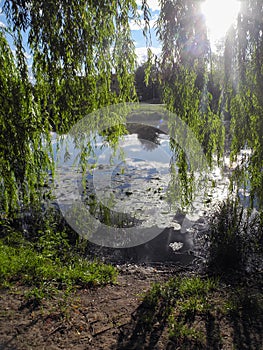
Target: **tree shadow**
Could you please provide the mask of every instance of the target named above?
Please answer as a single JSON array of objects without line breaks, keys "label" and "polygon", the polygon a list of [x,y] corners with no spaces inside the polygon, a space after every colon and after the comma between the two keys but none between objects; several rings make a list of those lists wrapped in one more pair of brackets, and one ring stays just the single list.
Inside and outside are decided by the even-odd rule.
[{"label": "tree shadow", "polygon": [[132,315],[131,320],[129,323],[119,327],[119,335],[117,343],[112,350],[159,350],[163,349],[168,350],[184,349],[189,350],[205,349],[210,350],[219,350],[223,348],[247,349],[255,350],[262,349],[263,339],[263,313],[262,294],[258,289],[256,292],[239,285],[233,286],[228,286],[225,292],[221,293],[221,286],[214,292],[208,296],[209,302],[209,307],[201,311],[190,307],[188,311],[183,310],[182,304],[189,301],[191,299],[183,299],[179,296],[171,289],[171,285],[166,284],[165,286],[153,286],[151,290],[147,293],[142,302]]},{"label": "tree shadow", "polygon": [[205,328],[206,326],[206,348],[208,349],[215,350],[219,349],[218,350],[222,349],[222,345],[220,327],[218,322],[214,316],[209,311],[207,314]]},{"label": "tree shadow", "polygon": [[244,349],[255,350],[262,349],[263,339],[263,299],[262,293],[254,293],[246,290],[240,294],[239,300],[232,300],[235,306],[233,310],[230,313],[230,323],[233,328],[233,343],[237,349]]},{"label": "tree shadow", "polygon": [[116,349],[138,350],[145,349],[154,349],[167,323],[167,321],[170,311],[170,305],[169,301],[163,300],[157,300],[153,303],[149,302],[148,298],[146,297],[141,304],[137,309],[132,315],[132,319],[130,323],[121,328]]}]

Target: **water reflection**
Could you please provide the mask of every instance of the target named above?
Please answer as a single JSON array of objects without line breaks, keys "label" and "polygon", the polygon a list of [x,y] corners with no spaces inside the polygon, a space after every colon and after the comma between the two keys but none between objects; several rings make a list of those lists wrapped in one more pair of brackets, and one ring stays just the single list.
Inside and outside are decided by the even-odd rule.
[{"label": "water reflection", "polygon": [[146,151],[152,151],[156,149],[160,144],[161,141],[160,138],[161,135],[167,135],[165,132],[155,127],[147,125],[135,123],[129,123],[126,128],[127,128],[128,133],[132,135],[136,135],[136,136],[141,143],[143,147]]},{"label": "water reflection", "polygon": [[[57,143],[55,149],[57,165],[55,190],[59,205],[64,216],[73,229],[96,245],[109,248],[107,252],[130,261],[181,261],[188,262],[193,259],[193,225],[207,210],[204,198],[207,194],[205,189],[202,171],[206,164],[202,150],[192,134],[182,122],[163,109],[155,106],[154,109],[133,110],[123,115],[123,109],[114,113],[114,123],[107,113],[100,113],[77,125],[63,141]],[[197,191],[190,196],[195,199],[186,209],[180,201],[183,193],[194,192],[194,186],[188,186],[187,182],[191,175],[198,182]],[[186,164],[181,163],[183,153]],[[180,175],[186,182],[182,185]]]}]

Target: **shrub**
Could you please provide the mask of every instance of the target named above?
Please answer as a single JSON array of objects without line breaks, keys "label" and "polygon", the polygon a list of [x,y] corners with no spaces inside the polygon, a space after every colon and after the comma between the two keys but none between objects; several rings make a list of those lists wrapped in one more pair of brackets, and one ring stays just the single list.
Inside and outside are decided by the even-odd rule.
[{"label": "shrub", "polygon": [[210,221],[210,227],[208,236],[209,248],[209,252],[208,265],[210,269],[219,273],[229,272],[233,270],[250,270],[256,266],[257,262],[261,260],[262,256],[263,228],[263,217],[262,213],[252,212],[243,207],[237,202],[229,199],[222,203],[212,217]]}]

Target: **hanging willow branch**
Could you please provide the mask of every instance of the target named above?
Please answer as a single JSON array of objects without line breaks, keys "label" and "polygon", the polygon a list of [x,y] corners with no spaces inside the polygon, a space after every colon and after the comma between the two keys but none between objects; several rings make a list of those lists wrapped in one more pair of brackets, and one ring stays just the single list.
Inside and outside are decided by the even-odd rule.
[{"label": "hanging willow branch", "polygon": [[[67,132],[78,120],[100,107],[121,101],[130,101],[135,98],[134,73],[136,58],[129,23],[129,18],[138,16],[136,1],[93,1],[75,0],[71,1],[39,0],[5,0],[3,7],[16,49],[15,58],[11,53],[3,32],[1,32],[1,55],[0,59],[1,89],[1,115],[0,119],[1,133],[1,199],[2,208],[6,212],[20,200],[20,204],[31,200],[34,192],[42,183],[40,174],[47,173],[47,169],[52,169],[48,156],[49,150],[44,149],[43,142],[44,137],[49,138],[50,131]],[[29,50],[33,60],[32,76],[29,75],[25,51]],[[117,93],[111,89],[112,73],[116,74],[119,85]]]},{"label": "hanging willow branch", "polygon": [[163,92],[164,100],[168,105],[170,110],[176,113],[194,132],[197,138],[203,146],[204,151],[210,164],[212,161],[213,153],[217,150],[220,156],[222,152],[223,138],[223,132],[220,118],[211,111],[210,106],[210,97],[207,90],[208,70],[209,55],[210,51],[206,28],[204,20],[200,7],[201,1],[189,0],[182,1],[178,0],[165,0],[160,2],[161,6],[160,14],[157,25],[157,35],[162,44],[161,69],[161,79],[163,86]]},{"label": "hanging willow branch", "polygon": [[263,202],[263,175],[262,171],[263,167],[263,5],[262,1],[252,0],[243,0],[239,16],[235,36],[236,40],[233,41],[232,60],[235,64],[232,70],[228,72],[228,80],[231,80],[234,87],[232,93],[231,101],[232,131],[233,136],[232,149],[232,160],[236,160],[242,149],[248,149],[250,153],[245,157],[247,163],[237,169],[236,180],[237,178],[237,187],[243,186],[250,191],[250,197],[251,205],[262,206]]}]

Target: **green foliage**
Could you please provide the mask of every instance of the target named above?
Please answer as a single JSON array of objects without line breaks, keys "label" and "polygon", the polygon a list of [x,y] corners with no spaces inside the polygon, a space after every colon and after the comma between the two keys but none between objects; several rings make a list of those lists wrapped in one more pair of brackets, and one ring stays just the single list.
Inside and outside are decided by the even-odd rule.
[{"label": "green foliage", "polygon": [[263,114],[263,87],[262,83],[263,79],[263,54],[263,44],[262,35],[263,25],[262,21],[263,9],[263,2],[246,0],[242,2],[240,14],[238,18],[237,27],[232,30],[228,37],[225,53],[225,85],[224,89],[228,92],[228,110],[231,116],[231,132],[233,137],[231,158],[235,160],[239,157],[241,149],[247,149],[251,152],[245,162],[245,166],[239,167],[235,173],[235,183],[237,187],[244,186],[250,191],[251,199],[251,206],[255,206],[262,207],[263,200],[262,195],[262,189],[263,181],[262,174],[263,144],[262,140],[263,130],[262,118]]},{"label": "green foliage", "polygon": [[20,205],[25,205],[33,200],[46,175],[46,167],[52,168],[48,155],[41,143],[43,140],[43,134],[45,130],[45,123],[41,122],[39,112],[32,93],[32,87],[28,80],[27,76],[24,76],[17,64],[2,31],[0,31],[0,84],[1,88],[0,101],[0,127],[1,131],[0,136],[0,210],[5,213],[16,209],[20,200]]},{"label": "green foliage", "polygon": [[146,295],[144,302],[146,306],[150,309],[152,314],[147,318],[149,323],[154,324],[156,321],[155,317],[160,313],[160,310],[163,310],[163,317],[166,317],[169,325],[169,334],[171,339],[176,339],[177,343],[184,344],[189,340],[196,342],[203,342],[205,337],[203,333],[192,327],[189,321],[193,320],[196,314],[200,315],[204,315],[208,313],[210,309],[210,305],[207,300],[209,295],[218,288],[218,281],[213,279],[202,279],[199,277],[177,277],[171,279],[163,285],[159,284],[154,284],[150,291]]},{"label": "green foliage", "polygon": [[245,269],[253,270],[262,259],[262,241],[263,237],[262,222],[262,214],[249,213],[236,201],[228,200],[222,204],[211,219],[211,226],[209,232],[209,260],[208,264],[210,268],[220,274],[238,270],[241,271]]},{"label": "green foliage", "polygon": [[[222,157],[224,141],[224,128],[220,117],[212,112],[210,106],[210,96],[205,86],[203,91],[196,86],[197,73],[193,69],[182,66],[173,69],[171,80],[164,81],[164,100],[167,104],[169,109],[188,125],[191,130],[202,147],[203,151],[206,156],[208,164],[212,165],[213,159],[213,155],[216,154],[218,158]],[[169,122],[173,125],[173,119]]]},{"label": "green foliage", "polygon": [[181,297],[194,296],[204,296],[217,287],[217,281],[212,279],[203,280],[198,277],[194,277],[190,279],[183,279],[180,284],[178,289]]},{"label": "green foliage", "polygon": [[44,251],[41,254],[32,248],[26,247],[15,248],[7,245],[1,241],[0,244],[1,251],[0,258],[1,265],[0,270],[0,277],[1,285],[4,281],[17,282],[33,286],[34,285],[40,285],[51,281],[55,283],[61,283],[67,285],[93,285],[106,284],[115,280],[116,273],[113,267],[104,265],[97,262],[90,262],[82,258],[77,258],[69,257],[67,261],[62,262],[61,257],[53,252],[52,257]]},{"label": "green foliage", "polygon": [[0,240],[0,284],[3,286],[14,282],[42,288],[46,288],[46,286],[59,285],[67,287],[78,285],[83,286],[88,285],[88,286],[105,284],[116,281],[116,271],[112,266],[103,264],[97,261],[90,261],[81,255],[81,251],[75,247],[75,251],[69,244],[69,239],[66,232],[53,231],[51,227],[43,231],[39,231],[34,239],[32,235],[29,240],[26,240],[21,233],[12,229],[6,227],[5,232]]},{"label": "green foliage", "polygon": [[12,288],[13,284],[25,286],[28,291],[25,296],[28,300],[28,305],[37,306],[45,299],[57,295],[63,295],[63,302],[60,308],[66,308],[68,297],[73,289],[81,287],[90,287],[115,282],[117,273],[114,267],[89,258],[87,250],[87,241],[83,242],[69,229],[61,219],[58,212],[53,209],[49,209],[44,213],[35,207],[35,211],[31,211],[30,221],[26,221],[24,216],[20,219],[6,220],[1,220],[0,224],[0,284],[1,288]]},{"label": "green foliage", "polygon": [[155,284],[147,295],[146,294],[145,300],[150,307],[154,307],[154,305],[158,302],[159,298],[163,298],[169,300],[171,305],[178,304],[178,307],[186,310],[186,302],[189,303],[190,308],[186,311],[195,311],[190,304],[193,302],[198,303],[199,298],[203,298],[209,294],[210,292],[218,287],[218,281],[213,279],[202,279],[199,277],[187,277],[183,278],[179,277],[170,279],[167,283],[163,285],[159,284]]},{"label": "green foliage", "polygon": [[137,94],[140,101],[150,101],[153,103],[160,103],[161,96],[161,92],[160,85],[158,79],[158,69],[157,64],[153,64],[150,62],[149,64],[145,63],[138,67],[135,73],[135,81]]},{"label": "green foliage", "polygon": [[169,321],[171,325],[171,329],[169,333],[170,338],[174,338],[177,340],[178,346],[180,343],[182,349],[186,349],[191,345],[187,345],[189,341],[195,343],[196,348],[200,348],[201,345],[204,340],[205,336],[202,332],[198,331],[190,326],[185,324],[182,322],[177,322],[171,317]]},{"label": "green foliage", "polygon": [[132,74],[135,64],[134,45],[130,37],[129,18],[137,16],[136,10],[137,6],[135,1],[114,2],[110,1],[102,2],[90,2],[82,1],[57,1],[32,1],[29,6],[16,1],[5,1],[3,8],[16,38],[23,31],[24,36],[28,33],[27,40],[33,55],[33,71],[36,82],[36,93],[41,102],[43,112],[47,111],[56,128],[61,127],[68,127],[67,123],[72,123],[82,116],[100,107],[117,101],[110,88],[112,71],[115,70],[119,84],[119,101],[128,101],[132,97],[133,78]]},{"label": "green foliage", "polygon": [[[1,106],[0,117],[0,186],[1,210],[6,215],[20,206],[39,199],[39,188],[43,185],[44,177],[48,177],[47,171],[53,171],[53,165],[49,157],[52,156],[50,137],[50,131],[67,132],[77,121],[98,108],[121,101],[129,101],[135,99],[134,78],[135,60],[134,45],[131,39],[129,24],[130,16],[137,17],[135,1],[126,1],[117,3],[112,1],[89,3],[85,1],[47,1],[32,1],[28,2],[14,1],[4,1],[2,8],[8,22],[8,30],[0,29],[0,85],[1,89],[0,102]],[[29,47],[33,59],[32,76],[29,75],[25,52],[25,42]],[[111,90],[112,74],[115,70],[119,86],[118,92]],[[5,37],[7,33],[12,37],[16,52],[14,57]]]},{"label": "green foliage", "polygon": [[[179,188],[178,192],[187,206],[194,196],[195,188],[200,187],[197,183],[194,168],[189,160],[187,152],[196,150],[192,141],[194,137],[200,144],[196,153],[196,158],[200,158],[200,153],[205,155],[207,164],[212,166],[215,154],[219,160],[223,153],[224,143],[224,128],[220,116],[212,107],[212,97],[208,89],[208,72],[209,44],[204,19],[200,11],[201,2],[188,0],[186,1],[161,1],[161,11],[157,23],[157,35],[162,45],[162,55],[160,61],[160,78],[162,90],[162,100],[167,106],[168,110],[176,114],[188,127],[191,132],[185,132],[181,135],[182,143],[172,140],[180,145],[181,149],[177,150],[174,144],[172,148],[176,155],[175,165],[178,169],[177,183],[170,189]],[[174,118],[170,118],[169,122],[172,135],[178,135],[180,131]]]},{"label": "green foliage", "polygon": [[[41,187],[53,171],[50,130],[65,134],[80,119],[103,106],[136,99],[134,79],[136,64],[135,48],[131,35],[129,23],[131,19],[137,20],[141,15],[135,0],[94,2],[78,1],[29,1],[5,0],[2,8],[8,22],[8,29],[0,29],[0,129],[0,184],[1,216],[14,215],[15,209],[37,201],[41,194]],[[200,8],[201,0],[161,0],[160,13],[156,26],[156,32],[162,46],[162,56],[152,64],[153,56],[148,49],[149,60],[145,68],[145,83],[149,80],[153,86],[160,82],[162,99],[166,106],[187,124],[198,140],[210,166],[216,154],[218,162],[222,156],[225,133],[221,118],[231,119],[232,160],[236,158],[243,147],[252,150],[245,167],[235,173],[236,186],[245,185],[251,192],[251,204],[261,206],[263,202],[262,188],[263,128],[263,76],[263,55],[262,22],[263,6],[259,1],[243,0],[236,28],[232,27],[226,40],[223,65],[222,48],[219,57],[211,56],[205,23]],[[178,162],[182,193],[187,204],[191,199],[191,193],[194,189],[194,171],[188,167],[186,156],[179,151]],[[150,47],[150,12],[147,0],[143,0],[141,6],[145,24],[144,33]],[[33,58],[32,76],[29,77],[25,51],[25,41]],[[12,37],[15,48],[14,57],[6,39],[6,35]],[[112,89],[113,72],[119,89]],[[221,74],[224,69],[225,77]]]}]

